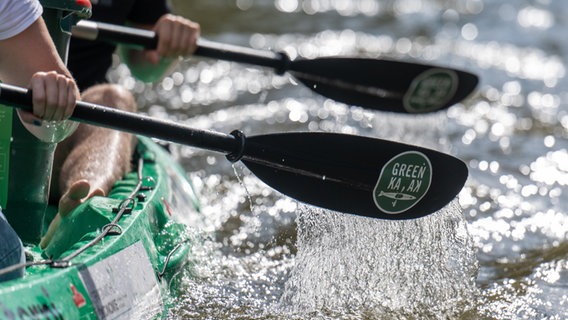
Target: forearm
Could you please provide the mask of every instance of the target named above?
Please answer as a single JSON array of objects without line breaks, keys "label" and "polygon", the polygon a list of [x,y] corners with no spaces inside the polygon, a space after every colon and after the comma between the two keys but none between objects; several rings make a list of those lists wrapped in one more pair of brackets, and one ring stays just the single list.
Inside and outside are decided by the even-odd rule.
[{"label": "forearm", "polygon": [[[60,120],[64,118],[64,107],[58,105],[60,97],[80,96],[76,86],[66,86],[72,84],[71,76],[61,59],[60,59],[48,33],[45,23],[40,18],[21,33],[0,43],[0,78],[7,83],[33,89],[34,95],[34,113],[39,117],[50,120]],[[41,121],[30,113],[17,111],[25,127],[33,134],[41,140],[47,142],[57,142],[72,133],[76,125],[70,121],[52,122]],[[68,106],[73,102],[67,101]]]},{"label": "forearm", "polygon": [[51,41],[48,31],[42,19],[40,18],[24,31],[16,36],[2,41],[0,45],[0,79],[7,83],[19,86],[26,87],[30,84],[31,79],[34,74],[39,71],[55,71],[60,74],[64,74],[70,77],[70,74],[58,54],[54,45]]}]

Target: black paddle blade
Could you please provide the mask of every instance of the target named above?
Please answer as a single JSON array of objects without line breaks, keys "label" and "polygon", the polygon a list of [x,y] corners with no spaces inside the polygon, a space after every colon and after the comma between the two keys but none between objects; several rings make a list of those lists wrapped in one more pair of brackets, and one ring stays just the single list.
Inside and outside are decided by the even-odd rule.
[{"label": "black paddle blade", "polygon": [[253,173],[271,187],[297,200],[331,210],[375,218],[396,220],[418,218],[432,213],[444,207],[460,192],[468,176],[468,169],[462,161],[446,154],[424,148],[382,140],[350,135],[327,133],[284,133],[256,136],[247,138],[242,161]]},{"label": "black paddle blade", "polygon": [[385,60],[335,57],[308,60],[297,60],[292,62],[289,69],[295,77],[314,91],[324,96],[349,105],[354,105],[377,110],[401,113],[423,113],[432,112],[447,108],[465,98],[474,91],[478,83],[478,77],[470,73],[449,68],[424,65],[414,63]]}]

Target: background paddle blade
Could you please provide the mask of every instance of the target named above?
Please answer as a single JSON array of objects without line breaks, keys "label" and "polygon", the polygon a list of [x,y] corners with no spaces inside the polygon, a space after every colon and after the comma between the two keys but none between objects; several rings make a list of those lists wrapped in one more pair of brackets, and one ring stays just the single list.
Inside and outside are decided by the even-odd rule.
[{"label": "background paddle blade", "polygon": [[284,133],[256,136],[247,138],[243,162],[253,173],[271,187],[291,197],[310,204],[337,211],[381,219],[407,219],[418,218],[432,213],[442,208],[455,198],[462,188],[467,178],[468,170],[462,161],[440,152],[399,143],[370,138],[340,134],[324,133]]},{"label": "background paddle blade", "polygon": [[310,60],[294,60],[289,68],[295,77],[314,91],[324,96],[350,105],[354,105],[377,110],[404,113],[424,113],[437,111],[448,107],[461,101],[474,91],[478,83],[478,77],[470,73],[449,68],[424,65],[414,63],[385,60],[335,57]]}]

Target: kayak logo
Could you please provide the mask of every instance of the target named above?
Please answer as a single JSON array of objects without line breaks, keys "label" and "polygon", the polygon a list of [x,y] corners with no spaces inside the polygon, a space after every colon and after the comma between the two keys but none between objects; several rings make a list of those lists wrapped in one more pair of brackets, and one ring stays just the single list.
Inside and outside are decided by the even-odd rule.
[{"label": "kayak logo", "polygon": [[380,210],[388,214],[400,214],[410,209],[420,201],[428,191],[430,187],[432,176],[432,168],[430,160],[423,153],[416,151],[409,151],[397,155],[387,162],[383,167],[373,192],[373,198],[376,205]]},{"label": "kayak logo", "polygon": [[415,78],[403,98],[403,104],[405,109],[410,113],[421,113],[434,111],[446,105],[456,92],[458,84],[458,77],[455,71],[451,70],[434,68],[436,69],[430,69],[422,73]]}]

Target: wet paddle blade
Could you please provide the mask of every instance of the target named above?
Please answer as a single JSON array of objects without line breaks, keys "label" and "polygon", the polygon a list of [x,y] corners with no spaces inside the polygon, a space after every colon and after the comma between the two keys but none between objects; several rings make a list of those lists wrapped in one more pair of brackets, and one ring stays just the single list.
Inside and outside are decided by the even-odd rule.
[{"label": "wet paddle blade", "polygon": [[462,161],[446,154],[431,150],[414,146],[376,139],[342,134],[322,133],[283,133],[249,137],[246,142],[243,163],[258,177],[271,187],[297,200],[331,210],[375,218],[399,220],[417,218],[430,214],[442,208],[455,198],[462,188],[468,176],[468,169]]},{"label": "wet paddle blade", "polygon": [[470,73],[450,68],[387,60],[335,57],[308,60],[297,60],[292,62],[290,69],[293,75],[312,90],[324,96],[349,105],[354,105],[377,110],[404,113],[422,113],[433,112],[447,108],[463,100],[474,91],[478,83],[478,77]]}]

